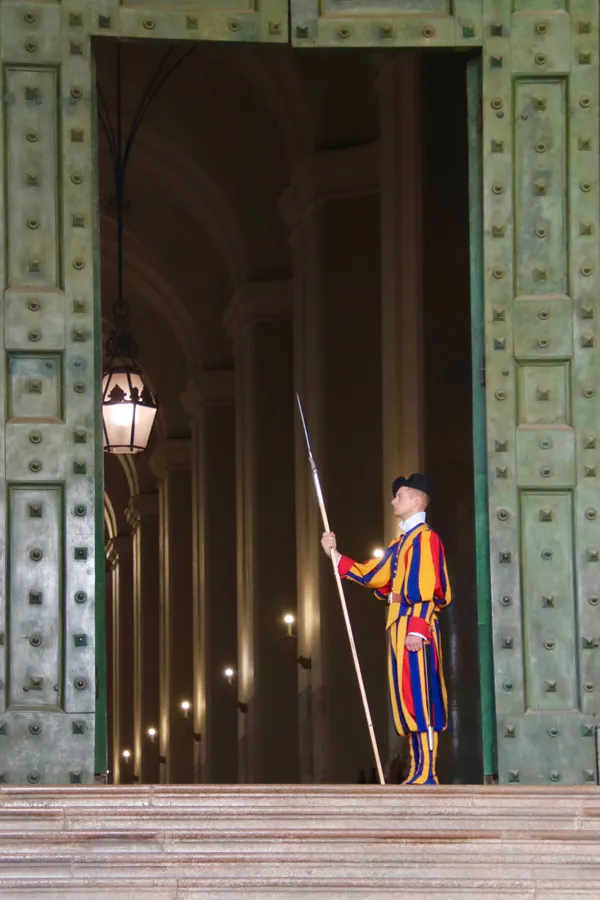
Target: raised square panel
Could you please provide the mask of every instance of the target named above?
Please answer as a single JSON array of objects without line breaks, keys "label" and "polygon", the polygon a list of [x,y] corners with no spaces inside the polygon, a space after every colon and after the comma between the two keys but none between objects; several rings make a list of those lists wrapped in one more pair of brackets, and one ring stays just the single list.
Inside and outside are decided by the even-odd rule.
[{"label": "raised square panel", "polygon": [[[542,77],[547,73],[563,73],[570,69],[571,31],[570,16],[564,11],[566,0],[516,0],[514,7],[516,13],[511,18],[511,67],[513,71],[533,73]],[[541,24],[542,30],[537,29]]]},{"label": "raised square panel", "polygon": [[[498,737],[498,774],[501,785],[513,782],[510,772],[519,771],[519,781],[525,785],[541,785],[548,787],[553,784],[575,785],[588,783],[588,770],[596,771],[594,729],[589,727],[592,719],[577,710],[561,710],[535,713],[517,718],[513,715],[499,715],[497,729]],[[507,732],[514,727],[514,737],[508,737]]]},{"label": "raised square panel", "polygon": [[[570,491],[555,491],[549,492],[525,491],[521,495],[522,557],[521,561],[523,638],[526,709],[533,710],[575,708],[577,703],[577,668],[572,664],[577,655],[576,628],[576,610],[573,565],[573,521],[572,496]],[[555,598],[552,606],[544,603],[545,596]]]},{"label": "raised square panel", "polygon": [[[33,69],[29,66],[9,66],[6,70],[5,96],[10,100],[6,105],[6,137],[7,193],[6,197],[8,284],[23,285],[47,288],[59,287],[60,281],[59,211],[58,192],[58,69],[53,67]],[[27,99],[32,91],[36,91],[37,103]]]},{"label": "raised square panel", "polygon": [[321,0],[320,6],[321,14],[336,16],[365,15],[377,16],[379,14],[390,14],[400,15],[412,13],[431,14],[443,14],[450,15],[452,3],[448,0],[375,0],[375,3],[370,0]]},{"label": "raised square panel", "polygon": [[534,427],[522,426],[517,429],[516,440],[516,457],[517,483],[519,487],[564,488],[574,487],[576,480],[575,432],[570,428],[556,428],[547,430]]},{"label": "raised square panel", "polygon": [[[225,0],[179,0],[171,5],[177,8],[191,7],[195,10],[201,10],[209,14],[214,11],[224,10],[228,12],[241,11],[249,12],[258,11],[260,7],[257,0]],[[135,0],[121,0],[119,5],[125,8],[129,8],[139,9],[140,4]],[[159,4],[164,8],[168,7],[169,3]]]},{"label": "raised square panel", "polygon": [[541,358],[545,357],[560,358],[571,357],[573,353],[573,308],[570,299],[522,299],[515,302],[513,309],[514,333],[514,353],[517,358]]},{"label": "raised square panel", "polygon": [[[12,485],[9,491],[8,536],[9,584],[8,633],[8,669],[9,673],[8,700],[9,707],[59,708],[61,700],[62,638],[62,587],[64,559],[63,494],[60,486],[38,488],[22,485]],[[42,592],[42,604],[30,603],[31,592]]]},{"label": "raised square panel", "polygon": [[18,292],[8,291],[5,295],[5,347],[9,350],[26,349],[30,350],[36,340],[46,350],[62,350],[65,346],[65,298],[61,293],[41,292]]},{"label": "raised square panel", "polygon": [[15,352],[8,354],[8,402],[7,417],[9,421],[17,419],[62,421],[62,357],[58,354],[32,354]]},{"label": "raised square panel", "polygon": [[[24,9],[20,3],[1,3],[2,20],[0,30],[0,54],[2,59],[25,63],[23,68],[30,71],[34,69],[37,59],[45,61],[55,61],[58,67],[61,61],[62,11],[60,4],[41,3],[35,5],[35,22],[25,22]],[[27,12],[31,11],[28,7]]]},{"label": "raised square panel", "polygon": [[65,429],[63,425],[42,423],[24,424],[9,422],[6,427],[6,478],[10,481],[20,481],[32,479],[40,481],[57,481],[65,479],[66,460],[65,453]]},{"label": "raised square panel", "polygon": [[570,367],[568,362],[549,365],[535,364],[519,366],[517,376],[518,402],[518,425],[570,425],[570,394],[569,387]]},{"label": "raised square panel", "polygon": [[475,32],[475,15],[470,14],[471,4],[464,0],[457,4],[444,0],[332,0],[303,0],[291,4],[291,26],[292,44],[299,46],[341,47],[362,46],[386,48],[397,46],[453,46],[456,41],[456,15],[467,28],[467,33]]},{"label": "raised square panel", "polygon": [[[74,783],[94,784],[94,715],[79,714],[75,717],[58,715],[54,711],[34,710],[13,711],[10,716],[10,766],[3,760],[0,768],[4,771],[6,785],[28,785],[30,776],[33,772],[40,779],[36,783],[40,786],[57,786],[72,783],[70,773],[81,773],[81,781]],[[44,890],[44,896],[49,900],[53,895],[52,890]],[[64,896],[64,891],[60,891],[54,897]],[[79,727],[76,732],[73,727],[75,723]],[[31,731],[32,725],[36,731]]]},{"label": "raised square panel", "polygon": [[517,264],[516,271],[517,280],[516,291],[518,295],[568,294],[567,226],[566,121],[566,80],[561,78],[550,81],[517,80],[515,84],[515,243]]}]

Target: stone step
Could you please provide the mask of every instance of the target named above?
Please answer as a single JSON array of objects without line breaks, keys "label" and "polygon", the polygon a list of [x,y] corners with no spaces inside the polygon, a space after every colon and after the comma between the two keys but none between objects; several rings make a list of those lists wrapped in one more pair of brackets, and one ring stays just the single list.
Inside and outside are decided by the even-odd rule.
[{"label": "stone step", "polygon": [[555,900],[598,897],[600,880],[600,788],[463,787],[413,788],[369,786],[167,786],[47,788],[0,788],[0,900],[99,898],[103,900],[235,900],[271,900],[275,898],[361,900],[389,897],[500,900],[546,897]]}]

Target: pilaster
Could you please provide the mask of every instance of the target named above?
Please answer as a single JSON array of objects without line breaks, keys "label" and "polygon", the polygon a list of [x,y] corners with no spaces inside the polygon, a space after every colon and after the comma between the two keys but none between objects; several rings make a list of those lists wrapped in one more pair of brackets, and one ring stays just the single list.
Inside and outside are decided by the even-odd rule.
[{"label": "pilaster", "polygon": [[[423,145],[421,111],[422,98],[421,79],[422,55],[418,52],[405,52],[394,56],[383,65],[376,83],[380,112],[381,242],[381,345],[383,428],[383,488],[385,497],[390,498],[390,485],[397,475],[419,471],[424,463],[423,303]],[[385,537],[390,540],[396,535],[397,526],[390,507],[386,504]]]},{"label": "pilaster", "polygon": [[[391,499],[391,484],[396,476],[422,470],[424,465],[424,385],[423,352],[423,184],[422,157],[423,153],[421,72],[422,60],[418,52],[407,52],[391,57],[381,68],[376,84],[380,113],[381,228],[381,317],[383,487],[385,500]],[[403,754],[402,741],[397,738],[392,717],[388,714],[389,758]],[[385,503],[385,543],[397,534],[397,525],[390,504]]]},{"label": "pilaster", "polygon": [[227,666],[236,666],[237,648],[235,489],[235,438],[234,373],[232,369],[201,372],[189,380],[180,400],[190,418],[193,519],[193,630],[196,637],[194,648],[193,710],[194,766],[196,780],[211,783],[235,783],[237,779],[237,713],[223,671]]},{"label": "pilaster", "polygon": [[[132,539],[130,535],[118,535],[108,541],[105,551],[111,570],[112,598],[112,708],[110,713],[112,717],[113,758],[112,783],[117,784],[129,784],[133,782],[133,707],[134,685],[133,652],[133,554]],[[126,758],[122,755],[127,750],[131,755]]]},{"label": "pilaster", "polygon": [[292,782],[297,780],[298,733],[296,668],[292,649],[284,644],[282,618],[287,609],[295,613],[295,561],[293,431],[295,408],[293,389],[292,284],[288,281],[248,283],[237,291],[226,314],[225,323],[233,343],[235,362],[238,651],[238,721],[240,781]]},{"label": "pilaster", "polygon": [[193,762],[193,736],[189,727],[190,719],[183,716],[180,704],[185,701],[191,702],[193,686],[193,663],[195,635],[193,629],[192,521],[190,439],[166,439],[156,446],[150,459],[150,465],[158,481],[159,505],[160,612],[159,621],[160,719],[158,726],[159,754],[161,766],[161,783],[192,783],[194,779]]},{"label": "pilaster", "polygon": [[[346,552],[363,558],[382,540],[381,413],[381,354],[378,144],[315,153],[297,168],[279,206],[288,225],[293,249],[295,389],[301,396],[332,526]],[[301,425],[297,415],[295,422],[298,637],[300,693],[301,778],[305,782],[356,781],[360,770],[372,764],[369,740],[355,688],[356,680],[347,646],[348,641],[330,566],[319,545],[323,527],[315,496]],[[383,624],[377,610],[366,605],[364,596],[350,607],[364,672],[376,690],[370,692],[371,709],[380,735],[385,726]]]},{"label": "pilaster", "polygon": [[143,493],[132,497],[125,512],[126,518],[132,529],[133,551],[133,634],[134,705],[133,714],[134,733],[133,750],[134,780],[140,783],[158,783],[160,774],[158,758],[158,743],[156,738],[150,739],[147,732],[149,728],[158,728],[160,712],[159,703],[160,682],[159,675],[160,568],[159,561],[159,504],[158,493]]}]

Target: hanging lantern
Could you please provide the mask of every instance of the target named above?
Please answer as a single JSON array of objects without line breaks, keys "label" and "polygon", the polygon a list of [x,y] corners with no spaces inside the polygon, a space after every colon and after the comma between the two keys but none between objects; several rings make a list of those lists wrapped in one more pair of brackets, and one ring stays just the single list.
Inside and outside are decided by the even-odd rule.
[{"label": "hanging lantern", "polygon": [[[140,367],[136,361],[137,347],[129,327],[128,309],[123,299],[118,299],[112,307],[116,325],[106,343],[107,361],[103,371],[102,400],[104,452],[126,454],[136,454],[144,451],[147,447],[157,410],[157,403],[145,382]],[[122,294],[122,283],[118,290]]]},{"label": "hanging lantern", "polygon": [[147,447],[157,411],[157,401],[144,381],[141,369],[136,361],[137,349],[129,324],[129,312],[124,298],[123,247],[124,215],[129,206],[125,193],[126,175],[136,134],[152,101],[166,80],[196,48],[195,44],[169,63],[173,49],[169,48],[146,88],[138,105],[127,134],[123,132],[122,110],[121,44],[118,40],[115,44],[116,64],[116,100],[117,120],[115,124],[110,121],[107,103],[99,83],[97,87],[99,102],[98,116],[112,162],[115,192],[109,203],[109,210],[115,213],[117,230],[117,289],[113,312],[115,325],[106,345],[106,363],[103,370],[102,399],[104,450],[111,453],[136,454],[144,451]]},{"label": "hanging lantern", "polygon": [[157,410],[157,403],[144,381],[141,372],[133,360],[112,360],[103,373],[103,422],[104,448],[105,452],[134,454],[144,451],[147,447]]}]

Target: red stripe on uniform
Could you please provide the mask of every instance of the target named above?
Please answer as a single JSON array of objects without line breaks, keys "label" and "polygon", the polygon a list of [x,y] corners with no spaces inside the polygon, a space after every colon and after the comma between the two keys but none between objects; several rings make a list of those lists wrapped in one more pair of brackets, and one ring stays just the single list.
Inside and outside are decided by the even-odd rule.
[{"label": "red stripe on uniform", "polygon": [[430,534],[430,544],[435,576],[435,581],[434,596],[443,599],[444,595],[442,587],[440,564],[440,540],[438,535],[433,530]]},{"label": "red stripe on uniform", "polygon": [[412,718],[415,718],[413,694],[412,691],[412,684],[410,675],[409,660],[409,651],[404,648],[403,649],[402,682],[402,698],[404,705]]},{"label": "red stripe on uniform", "polygon": [[346,575],[355,564],[354,560],[342,554],[338,563],[338,571],[341,577],[345,577]]}]

